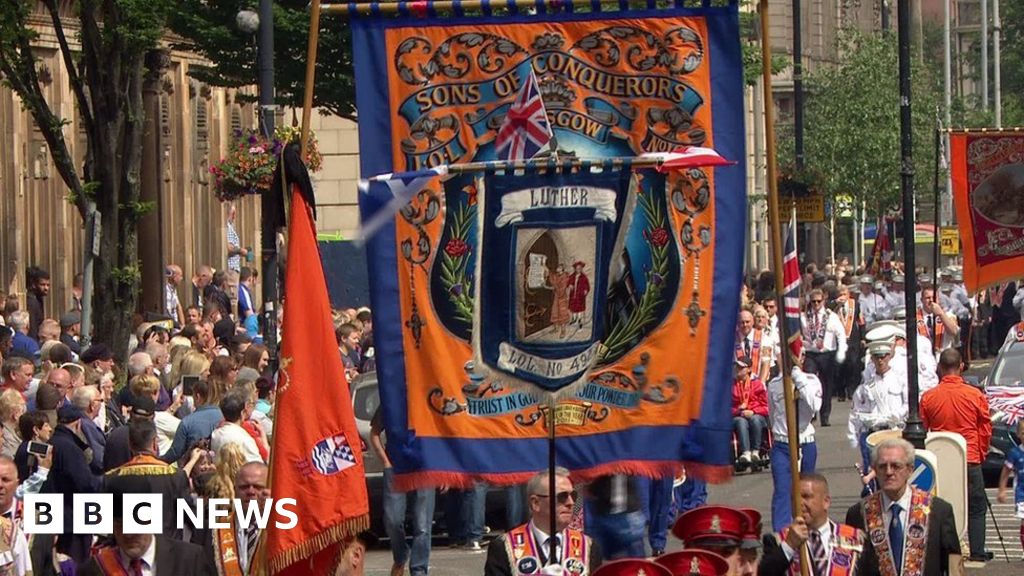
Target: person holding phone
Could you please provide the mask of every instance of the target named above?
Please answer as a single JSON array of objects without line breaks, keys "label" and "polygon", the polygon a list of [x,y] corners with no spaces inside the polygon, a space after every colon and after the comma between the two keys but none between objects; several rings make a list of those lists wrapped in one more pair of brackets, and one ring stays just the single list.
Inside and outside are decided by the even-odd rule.
[{"label": "person holding phone", "polygon": [[25,482],[36,470],[39,466],[40,452],[40,445],[46,448],[42,450],[48,454],[49,440],[53,430],[48,417],[43,411],[33,411],[23,414],[18,421],[18,431],[23,441],[15,452],[14,461],[17,467],[19,482]]}]

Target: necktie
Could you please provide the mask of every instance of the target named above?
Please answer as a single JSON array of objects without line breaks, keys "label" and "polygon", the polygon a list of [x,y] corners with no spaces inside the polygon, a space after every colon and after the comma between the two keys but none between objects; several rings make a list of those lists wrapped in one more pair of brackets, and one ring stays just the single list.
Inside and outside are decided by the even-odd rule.
[{"label": "necktie", "polygon": [[558,546],[560,542],[557,536],[553,536],[546,539],[544,545],[543,553],[546,557],[550,552],[553,540],[556,547],[555,552],[555,556],[549,560],[546,564],[559,564],[559,553]]},{"label": "necktie", "polygon": [[748,360],[749,359],[751,358],[751,347],[749,338],[745,338],[744,341],[744,348],[745,356]]},{"label": "necktie", "polygon": [[143,562],[141,558],[136,558],[131,560],[130,565],[131,572],[133,576],[143,576]]},{"label": "necktie", "polygon": [[889,529],[889,539],[897,574],[901,574],[904,548],[904,531],[900,516],[902,509],[900,505],[894,502],[890,507],[891,513],[891,519]]},{"label": "necktie", "polygon": [[930,340],[934,343],[935,337],[935,320],[934,315],[929,314],[927,319],[928,335]]},{"label": "necktie", "polygon": [[809,537],[810,556],[815,569],[814,572],[817,576],[823,576],[827,574],[828,562],[819,530],[811,530]]},{"label": "necktie", "polygon": [[257,546],[259,537],[259,529],[255,524],[246,528],[245,532],[247,545],[247,553],[249,562],[248,565],[251,569]]}]

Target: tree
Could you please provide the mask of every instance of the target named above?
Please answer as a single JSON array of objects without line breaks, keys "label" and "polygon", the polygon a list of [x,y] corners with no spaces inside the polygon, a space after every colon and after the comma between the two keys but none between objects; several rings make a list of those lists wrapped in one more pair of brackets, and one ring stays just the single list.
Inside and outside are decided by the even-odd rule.
[{"label": "tree", "polygon": [[[236,24],[236,15],[240,10],[253,8],[257,0],[181,0],[176,2],[170,22],[171,30],[185,39],[174,47],[196,52],[212,64],[194,67],[191,75],[214,86],[239,87],[254,84],[256,77],[256,39],[240,31]],[[301,109],[304,94],[306,53],[309,30],[308,0],[274,0],[275,87],[277,103]],[[343,18],[326,17],[321,20],[314,105],[342,117],[355,120],[355,88],[351,56],[351,36]]]},{"label": "tree", "polygon": [[[142,89],[146,58],[156,46],[164,30],[169,0],[80,0],[73,3],[80,45],[73,51],[59,7],[59,0],[6,0],[0,3],[0,68],[4,82],[13,89],[32,116],[47,143],[58,173],[69,189],[69,198],[84,218],[90,201],[102,215],[103,233],[94,270],[95,341],[109,344],[119,358],[125,359],[139,292],[140,272],[137,256],[137,223],[148,207],[140,203],[140,177],[144,120]],[[67,72],[87,143],[83,168],[78,167],[62,132],[69,121],[54,111],[44,97],[37,73],[33,44],[39,35],[31,26],[33,14],[48,16]],[[62,15],[72,21],[70,13]]]},{"label": "tree", "polygon": [[[901,166],[897,42],[893,33],[867,34],[845,30],[839,37],[838,52],[842,58],[836,66],[819,69],[807,76],[805,159],[807,183],[833,200],[848,196],[855,202],[866,201],[871,209],[884,210],[899,207]],[[939,91],[933,72],[915,60],[912,69],[912,97],[915,185],[915,194],[931,193],[935,158],[933,143]],[[780,154],[784,167],[793,156],[790,139],[780,136]]]}]

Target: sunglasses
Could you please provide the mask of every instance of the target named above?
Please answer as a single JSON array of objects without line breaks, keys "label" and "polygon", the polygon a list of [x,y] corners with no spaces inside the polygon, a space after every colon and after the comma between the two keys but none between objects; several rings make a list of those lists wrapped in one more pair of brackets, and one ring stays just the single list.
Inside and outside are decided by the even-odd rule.
[{"label": "sunglasses", "polygon": [[[556,495],[556,500],[558,504],[567,504],[570,500],[576,501],[579,493],[575,490],[571,491],[567,491],[559,492]],[[547,494],[536,494],[534,495],[540,498],[547,498],[550,496]]]}]

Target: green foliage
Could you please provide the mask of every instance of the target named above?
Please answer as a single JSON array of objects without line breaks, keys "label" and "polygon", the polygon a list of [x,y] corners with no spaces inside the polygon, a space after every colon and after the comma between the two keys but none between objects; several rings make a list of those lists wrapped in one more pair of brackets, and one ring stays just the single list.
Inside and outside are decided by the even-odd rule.
[{"label": "green foliage", "polygon": [[[744,11],[739,13],[739,20],[744,76],[744,81],[747,86],[753,86],[762,75],[763,71],[763,57],[759,36],[760,18],[757,11]],[[771,72],[776,75],[791,65],[791,60],[786,57],[773,54],[771,58]],[[750,4],[749,0],[741,1],[741,6],[746,6]]]},{"label": "green foliage", "polygon": [[[181,0],[175,3],[170,21],[172,30],[187,40],[178,46],[191,49],[213,63],[209,67],[194,68],[192,75],[200,80],[217,86],[237,87],[255,84],[257,76],[256,37],[241,32],[236,26],[236,14],[243,9],[257,10],[257,0]],[[304,93],[306,53],[309,30],[308,0],[276,0],[274,4],[275,80],[277,104],[301,108]],[[355,119],[355,93],[351,55],[351,38],[345,18],[325,17],[321,18],[314,105],[346,118]]]},{"label": "green foliage", "polygon": [[[802,176],[809,185],[833,199],[848,196],[855,202],[866,200],[870,209],[885,210],[899,205],[901,173],[900,120],[897,44],[895,35],[890,33],[870,34],[843,32],[838,41],[838,53],[843,56],[838,66],[822,68],[806,76],[805,155],[806,173]],[[915,194],[921,195],[932,190],[935,156],[933,143],[940,92],[934,71],[915,59],[912,68],[913,161]],[[781,131],[779,136],[782,171],[793,164],[792,137]]]},{"label": "green foliage", "polygon": [[141,280],[141,269],[137,264],[133,264],[122,267],[112,267],[110,273],[112,278],[116,284],[127,287],[135,288]]}]

